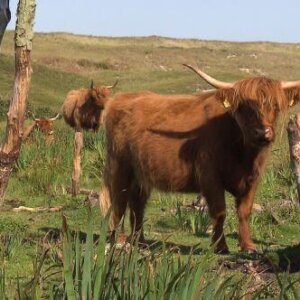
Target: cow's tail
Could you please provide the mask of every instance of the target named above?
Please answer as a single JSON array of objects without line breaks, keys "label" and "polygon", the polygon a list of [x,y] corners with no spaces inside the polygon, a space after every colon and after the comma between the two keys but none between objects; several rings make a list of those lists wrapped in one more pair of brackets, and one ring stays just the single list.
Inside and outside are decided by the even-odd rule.
[{"label": "cow's tail", "polygon": [[107,214],[111,205],[110,193],[109,192],[108,186],[104,185],[103,185],[100,192],[99,197],[100,211],[102,216],[105,217]]},{"label": "cow's tail", "polygon": [[[110,212],[110,210],[112,203],[109,188],[108,184],[109,184],[107,179],[105,175],[103,177],[103,181],[99,195],[99,198],[100,212],[103,218],[107,216]],[[110,230],[113,230],[112,218],[110,216],[110,225],[109,223]]]}]

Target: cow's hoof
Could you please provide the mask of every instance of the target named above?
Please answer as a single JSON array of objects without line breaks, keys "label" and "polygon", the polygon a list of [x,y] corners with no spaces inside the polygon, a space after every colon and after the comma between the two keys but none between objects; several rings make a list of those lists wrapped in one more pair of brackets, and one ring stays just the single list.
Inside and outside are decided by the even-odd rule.
[{"label": "cow's hoof", "polygon": [[244,257],[252,260],[254,260],[258,259],[259,254],[256,249],[247,249],[240,251],[242,252],[242,256],[246,256]]},{"label": "cow's hoof", "polygon": [[140,241],[139,240],[138,245],[141,250],[143,250],[149,249],[149,244],[144,240]]},{"label": "cow's hoof", "polygon": [[245,253],[252,255],[257,255],[258,253],[256,249],[249,249],[244,251],[247,252]]},{"label": "cow's hoof", "polygon": [[228,249],[229,248],[223,248],[221,249],[215,249],[214,252],[215,254],[222,255],[228,255],[230,253]]}]

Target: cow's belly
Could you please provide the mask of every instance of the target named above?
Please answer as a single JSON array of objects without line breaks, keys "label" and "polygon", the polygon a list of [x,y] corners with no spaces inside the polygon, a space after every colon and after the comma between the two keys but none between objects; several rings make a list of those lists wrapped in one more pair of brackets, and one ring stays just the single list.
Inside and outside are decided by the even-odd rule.
[{"label": "cow's belly", "polygon": [[132,152],[135,153],[134,165],[136,173],[136,177],[143,183],[148,184],[152,187],[163,191],[186,192],[198,192],[198,186],[195,181],[195,168],[193,168],[195,162],[182,155],[182,148],[184,144],[183,141],[162,139],[159,141],[153,141],[152,137],[152,143],[148,142],[143,143],[137,150]]}]

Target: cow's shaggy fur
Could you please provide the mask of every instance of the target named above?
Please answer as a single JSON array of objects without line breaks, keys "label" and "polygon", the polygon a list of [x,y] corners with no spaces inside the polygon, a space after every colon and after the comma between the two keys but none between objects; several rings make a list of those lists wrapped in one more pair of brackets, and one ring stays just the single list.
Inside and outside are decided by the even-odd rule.
[{"label": "cow's shaggy fur", "polygon": [[101,123],[101,116],[105,105],[108,100],[111,93],[111,88],[104,86],[99,87],[95,87],[88,89],[83,88],[78,90],[73,90],[68,93],[64,102],[62,106],[61,113],[63,116],[66,123],[72,127],[77,131],[80,131],[81,129],[93,131],[97,131]]},{"label": "cow's shaggy fur", "polygon": [[[115,230],[125,213],[126,207],[129,206],[131,224],[133,232],[142,231],[143,218],[146,202],[153,187],[163,191],[202,193],[206,198],[213,224],[213,242],[216,252],[228,252],[223,232],[223,224],[226,216],[225,191],[229,192],[235,197],[239,222],[240,245],[242,250],[255,251],[255,246],[250,236],[249,219],[257,186],[271,145],[275,137],[274,128],[278,112],[287,110],[291,95],[299,100],[299,88],[287,91],[282,89],[279,81],[272,80],[264,77],[247,79],[236,83],[232,88],[206,92],[195,95],[184,95],[168,96],[153,94],[145,94],[133,99],[120,96],[108,103],[105,112],[105,124],[107,140],[107,158],[100,204],[104,215],[112,205],[111,229]],[[229,103],[231,108],[224,107],[223,102]]]}]

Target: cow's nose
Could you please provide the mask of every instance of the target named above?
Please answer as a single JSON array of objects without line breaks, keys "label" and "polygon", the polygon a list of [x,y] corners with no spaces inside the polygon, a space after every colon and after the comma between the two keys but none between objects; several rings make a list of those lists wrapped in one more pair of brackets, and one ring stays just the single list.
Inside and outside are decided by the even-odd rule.
[{"label": "cow's nose", "polygon": [[258,138],[260,138],[264,136],[265,134],[265,129],[259,128],[255,128],[254,131],[255,136]]},{"label": "cow's nose", "polygon": [[270,127],[267,127],[263,128],[255,128],[254,131],[255,136],[260,139],[262,138],[270,141],[273,139],[273,134],[274,136],[273,129]]}]

